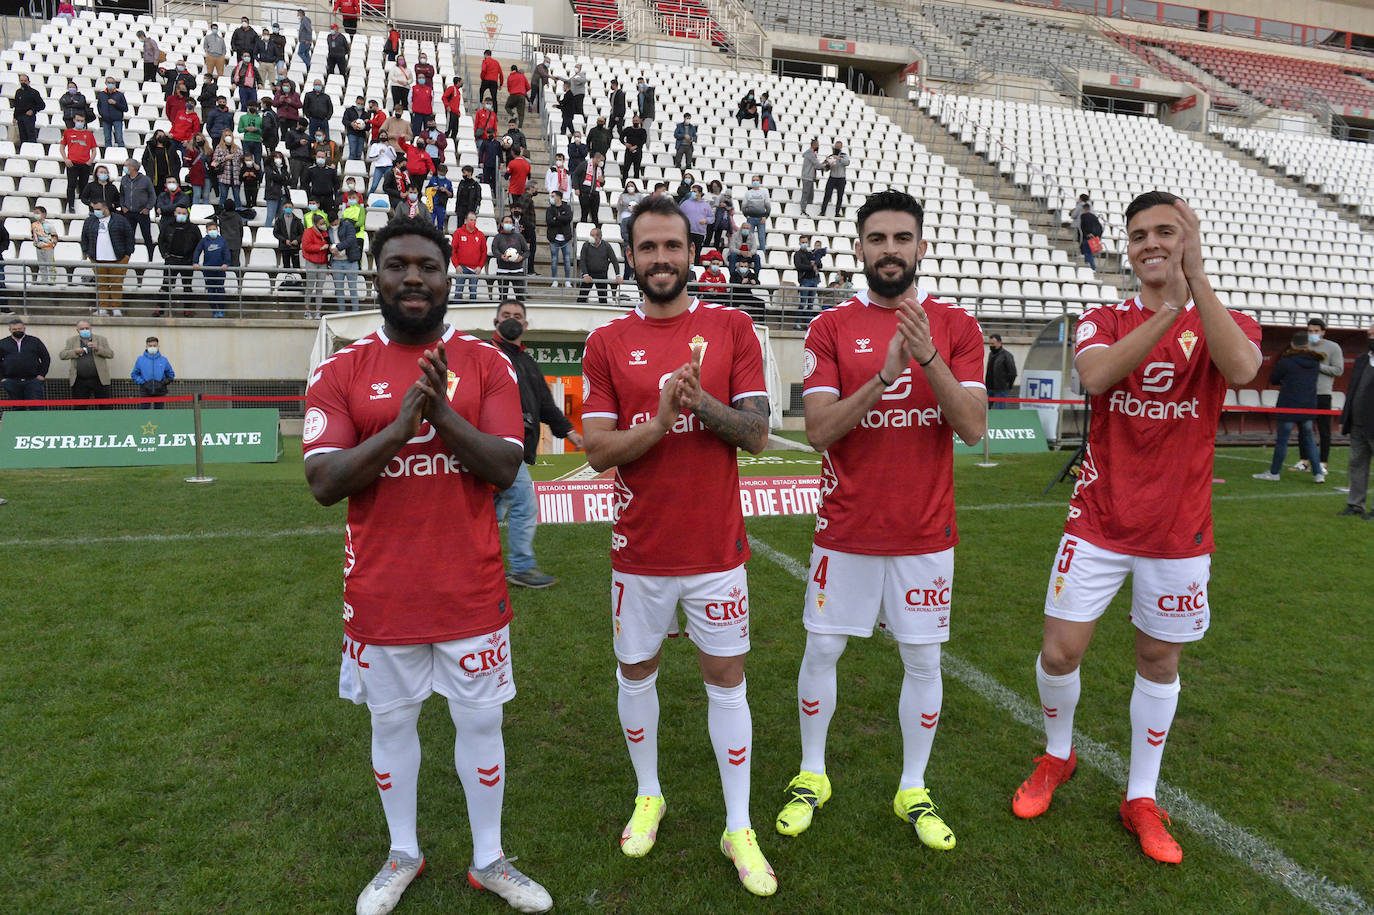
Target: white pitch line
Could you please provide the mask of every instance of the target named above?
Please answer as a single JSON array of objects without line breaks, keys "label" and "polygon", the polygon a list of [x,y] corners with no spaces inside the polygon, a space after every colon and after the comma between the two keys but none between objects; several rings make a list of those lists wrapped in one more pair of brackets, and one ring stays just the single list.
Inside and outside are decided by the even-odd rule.
[{"label": "white pitch line", "polygon": [[341,535],[343,530],[338,527],[325,528],[303,528],[273,531],[244,530],[211,531],[164,534],[137,534],[79,537],[64,537],[29,539],[14,539],[0,541],[0,547],[27,546],[51,546],[84,545],[110,543],[171,542],[223,539],[271,539],[300,536],[314,536],[330,534]]},{"label": "white pitch line", "polygon": [[[1270,459],[1248,457],[1244,456],[1223,454],[1216,454],[1215,458],[1263,464],[1268,465],[1271,463]],[[1327,474],[1336,473],[1345,474],[1347,471],[1338,468],[1334,469],[1328,469]],[[1297,473],[1310,473],[1310,471],[1303,471]],[[1301,479],[1300,475],[1294,479]]]},{"label": "white pitch line", "polygon": [[[1370,905],[1353,889],[1332,883],[1327,878],[1296,863],[1270,842],[1242,827],[1234,825],[1204,803],[1196,800],[1182,790],[1162,781],[1158,785],[1158,801],[1199,834],[1258,873],[1278,883],[1298,899],[1325,913],[1345,913],[1370,912]],[[942,652],[942,663],[957,680],[993,705],[1009,713],[1014,720],[1043,733],[1043,720],[1039,708],[964,660],[946,650]],[[1127,787],[1128,761],[1108,745],[1076,732],[1073,743],[1080,759],[1107,775],[1119,788]],[[802,563],[755,537],[750,537],[751,548],[797,579],[805,582],[808,570]]]}]

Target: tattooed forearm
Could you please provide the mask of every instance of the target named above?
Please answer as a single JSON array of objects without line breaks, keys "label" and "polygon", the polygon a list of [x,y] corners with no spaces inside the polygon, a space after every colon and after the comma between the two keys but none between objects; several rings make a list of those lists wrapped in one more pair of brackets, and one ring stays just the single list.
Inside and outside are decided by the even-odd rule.
[{"label": "tattooed forearm", "polygon": [[692,412],[708,429],[725,442],[753,453],[759,453],[766,445],[769,428],[769,402],[766,396],[753,396],[740,399],[733,408],[703,392],[701,400]]}]

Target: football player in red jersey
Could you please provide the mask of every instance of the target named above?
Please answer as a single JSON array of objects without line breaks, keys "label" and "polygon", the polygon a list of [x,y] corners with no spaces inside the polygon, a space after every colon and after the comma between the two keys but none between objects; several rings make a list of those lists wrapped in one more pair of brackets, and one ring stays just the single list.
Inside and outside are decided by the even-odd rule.
[{"label": "football player in red jersey", "polygon": [[658,700],[656,682],[662,642],[680,601],[686,614],[708,697],[708,727],[724,792],[727,825],[720,844],[749,892],[771,896],[778,883],[759,847],[748,817],[752,723],[746,696],[743,659],[749,648],[747,580],[744,565],[749,555],[738,489],[737,447],[758,453],[767,441],[769,409],[760,344],[745,313],[699,301],[686,293],[694,256],[686,217],[666,194],[640,201],[628,222],[626,259],[644,296],[643,305],[595,330],[587,339],[583,367],[589,389],[584,401],[584,446],[593,469],[616,468],[615,523],[612,534],[612,619],[620,720],[638,784],[634,813],[621,836],[621,851],[636,858],[651,850],[666,806],[658,777]]},{"label": "football player in red jersey", "polygon": [[517,382],[508,359],[488,343],[457,333],[443,322],[449,292],[447,240],[431,221],[398,219],[379,232],[372,247],[383,327],[325,359],[309,381],[303,438],[306,477],[315,498],[326,506],[348,498],[340,696],[370,707],[372,764],[391,838],[389,859],[357,899],[357,915],[382,915],[392,910],[425,863],[415,831],[420,756],[417,724],[422,702],[435,691],[446,698],[457,732],[455,763],[464,789],[473,844],[470,884],[496,893],[522,912],[544,911],[553,906],[549,893],[514,867],[501,848],[501,812],[506,778],[501,706],[515,694],[509,643],[509,608],[493,501],[493,490],[511,485],[524,453]]},{"label": "football player in red jersey", "polygon": [[850,636],[869,638],[880,616],[898,645],[905,671],[898,712],[904,747],[903,769],[892,807],[929,848],[953,849],[956,837],[935,811],[924,777],[942,705],[941,645],[949,636],[956,530],[953,491],[953,434],[974,445],[986,431],[987,394],[983,381],[982,329],[964,309],[941,303],[914,284],[925,249],[922,205],[907,193],[891,190],[870,196],[859,211],[856,251],[863,260],[869,289],[818,315],[809,325],[803,362],[807,440],[822,453],[823,498],[818,514],[803,616],[808,639],[798,678],[802,762],[775,823],[780,834],[796,836],[810,827],[814,812],[832,796],[825,760],[826,737],[837,700],[837,664]]},{"label": "football player in red jersey", "polygon": [[[1079,666],[1098,620],[1129,574],[1133,577],[1130,619],[1135,627],[1136,677],[1129,710],[1132,736],[1128,785],[1119,815],[1149,857],[1165,863],[1180,863],[1183,851],[1167,830],[1168,814],[1154,803],[1159,770],[1180,693],[1178,667],[1183,645],[1203,637],[1210,620],[1208,582],[1213,541],[1211,495],[1215,435],[1226,387],[1248,384],[1261,365],[1260,328],[1253,318],[1225,309],[1204,272],[1199,219],[1187,203],[1169,192],[1153,191],[1138,196],[1127,208],[1128,254],[1142,287],[1138,296],[1118,305],[1091,309],[1077,322],[1075,366],[1092,403],[1088,444],[1046,593],[1043,643],[1035,668],[1047,737],[1046,753],[1013,797],[1013,813],[1026,819],[1046,812],[1055,789],[1072,775],[1078,761],[1072,747],[1073,714],[1080,694]],[[1159,459],[1168,460],[1170,473],[1159,473]]]}]

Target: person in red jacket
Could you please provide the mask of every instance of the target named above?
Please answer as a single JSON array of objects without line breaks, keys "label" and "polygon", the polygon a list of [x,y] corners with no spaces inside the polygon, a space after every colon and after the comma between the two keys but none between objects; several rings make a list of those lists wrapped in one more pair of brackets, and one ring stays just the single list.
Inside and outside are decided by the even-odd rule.
[{"label": "person in red jacket", "polygon": [[399,146],[405,154],[405,168],[409,181],[409,185],[418,189],[424,186],[427,176],[435,171],[435,164],[430,155],[421,147],[414,145],[406,137],[402,136],[398,138]]},{"label": "person in red jacket", "polygon": [[305,289],[306,319],[322,317],[322,305],[326,279],[328,275],[329,243],[328,217],[322,212],[316,212],[307,217],[314,222],[305,229],[301,244],[306,285]]},{"label": "person in red jacket", "polygon": [[177,144],[179,149],[184,149],[185,145],[201,128],[201,120],[192,108],[188,107],[175,118],[168,133],[172,140]]},{"label": "person in red jacket", "polygon": [[66,212],[73,212],[75,198],[84,192],[92,174],[92,160],[96,142],[94,134],[87,126],[85,113],[78,113],[73,120],[73,127],[63,130],[61,137],[61,151],[67,172],[66,204]]},{"label": "person in red jacket", "polygon": [[495,139],[498,128],[498,118],[491,103],[482,101],[482,106],[474,115],[473,121],[474,127],[474,139],[480,143],[483,139]]},{"label": "person in red jacket", "polygon": [[468,212],[463,223],[453,234],[451,242],[452,252],[452,263],[459,273],[455,285],[455,300],[460,300],[464,284],[469,286],[469,301],[477,301],[478,281],[476,274],[484,272],[487,260],[487,238],[476,225],[477,213]]},{"label": "person in red jacket", "polygon": [[369,114],[368,121],[370,128],[370,142],[374,143],[378,142],[380,133],[387,120],[387,113],[379,107],[375,100],[370,100],[368,104],[369,106]]},{"label": "person in red jacket", "polygon": [[409,100],[410,108],[410,118],[413,135],[417,137],[422,135],[429,120],[434,117],[434,87],[429,78],[417,74],[411,88]]},{"label": "person in red jacket", "polygon": [[718,250],[713,249],[706,252],[702,259],[708,266],[698,279],[698,296],[713,302],[725,302],[729,291],[729,277],[721,268],[723,261],[721,254]]},{"label": "person in red jacket", "polygon": [[512,64],[506,87],[509,94],[505,107],[507,111],[513,113],[518,121],[518,125],[522,130],[526,113],[530,84],[526,76],[521,72],[516,64]]},{"label": "person in red jacket", "polygon": [[[441,100],[443,108],[447,115],[446,135],[456,144],[458,139],[457,133],[460,121],[463,114],[463,81],[461,77],[455,77],[452,83],[445,87],[442,93]],[[446,77],[443,82],[447,82]]]},{"label": "person in red jacket", "polygon": [[479,100],[483,99],[489,91],[493,110],[497,104],[497,91],[504,82],[504,77],[500,63],[492,57],[492,53],[490,49],[483,51],[483,58],[480,68]]},{"label": "person in red jacket", "polygon": [[340,13],[345,31],[352,37],[356,35],[357,27],[361,12],[361,0],[335,0],[332,11]]},{"label": "person in red jacket", "polygon": [[515,156],[508,164],[504,175],[509,179],[508,190],[513,205],[524,195],[531,168],[530,163],[526,157],[526,150],[522,147],[516,150]]}]

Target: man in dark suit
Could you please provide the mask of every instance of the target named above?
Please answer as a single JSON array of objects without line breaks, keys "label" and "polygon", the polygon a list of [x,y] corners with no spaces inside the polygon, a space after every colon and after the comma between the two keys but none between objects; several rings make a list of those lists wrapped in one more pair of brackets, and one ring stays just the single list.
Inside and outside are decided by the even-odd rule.
[{"label": "man in dark suit", "polygon": [[1355,358],[1341,420],[1341,431],[1350,436],[1349,485],[1347,505],[1339,514],[1360,516],[1367,520],[1374,520],[1374,510],[1365,511],[1371,455],[1374,451],[1374,323],[1367,329],[1368,349]]}]

